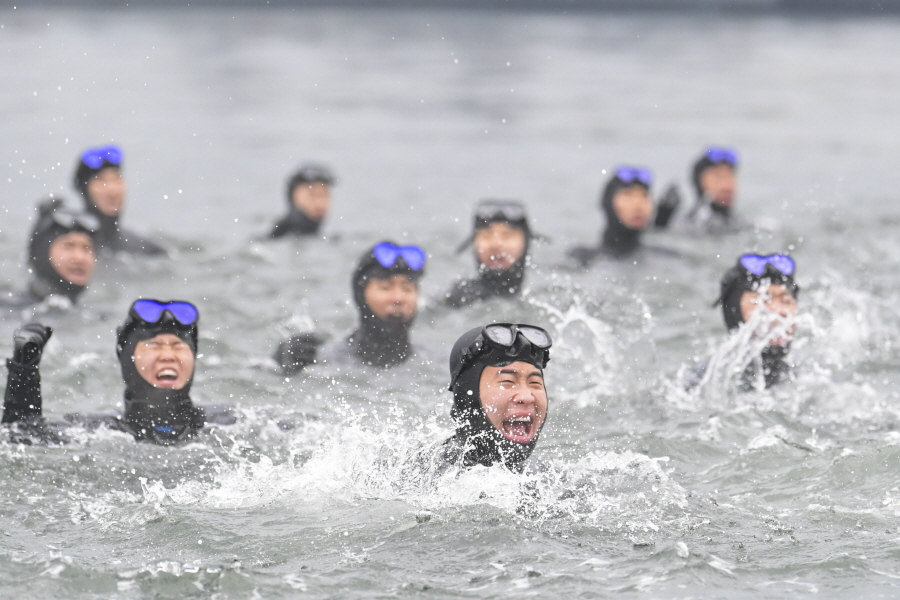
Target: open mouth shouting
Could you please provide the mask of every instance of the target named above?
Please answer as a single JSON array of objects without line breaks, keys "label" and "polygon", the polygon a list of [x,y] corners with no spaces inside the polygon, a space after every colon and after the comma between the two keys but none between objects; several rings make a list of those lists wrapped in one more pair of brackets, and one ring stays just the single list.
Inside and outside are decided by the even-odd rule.
[{"label": "open mouth shouting", "polygon": [[178,371],[174,368],[169,366],[161,369],[155,374],[152,384],[156,387],[165,388],[174,388],[178,381]]},{"label": "open mouth shouting", "polygon": [[521,413],[507,416],[501,423],[500,431],[506,439],[517,443],[526,444],[531,442],[537,434],[538,430],[538,419],[536,414],[532,413]]}]

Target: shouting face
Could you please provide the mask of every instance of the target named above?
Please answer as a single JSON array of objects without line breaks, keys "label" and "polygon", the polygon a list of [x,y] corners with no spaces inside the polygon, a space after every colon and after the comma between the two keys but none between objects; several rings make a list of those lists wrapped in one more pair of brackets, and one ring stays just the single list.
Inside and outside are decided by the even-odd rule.
[{"label": "shouting face", "polygon": [[136,369],[143,379],[155,387],[171,389],[182,389],[193,375],[195,359],[193,351],[189,344],[174,334],[159,334],[153,338],[139,342],[135,348],[133,358]]},{"label": "shouting face", "polygon": [[519,443],[526,444],[534,440],[541,428],[546,417],[548,404],[543,375],[540,369],[529,363],[522,361],[518,361],[506,366],[490,366],[484,369],[481,376],[479,389],[481,402],[490,422],[508,440]]}]

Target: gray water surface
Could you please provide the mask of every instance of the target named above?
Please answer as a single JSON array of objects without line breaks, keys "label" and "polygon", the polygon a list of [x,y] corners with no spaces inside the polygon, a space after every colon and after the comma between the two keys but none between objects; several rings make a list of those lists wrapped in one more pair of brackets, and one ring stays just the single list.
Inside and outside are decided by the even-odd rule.
[{"label": "gray water surface", "polygon": [[[4,598],[343,598],[412,597],[892,598],[900,596],[900,435],[898,431],[898,187],[900,183],[900,21],[731,16],[416,10],[17,10],[0,12],[0,153],[0,290],[19,288],[28,276],[22,259],[36,199],[52,193],[77,204],[70,177],[81,148],[114,141],[124,146],[129,195],[125,223],[172,246],[173,260],[107,260],[83,303],[92,314],[45,315],[56,330],[43,365],[45,414],[118,409],[122,397],[113,331],[136,296],[192,299],[201,309],[201,349],[194,400],[233,403],[246,414],[240,425],[207,433],[186,447],[158,448],[119,434],[76,432],[67,447],[0,446],[0,579]],[[524,477],[493,469],[435,478],[421,468],[422,457],[450,433],[446,356],[460,332],[489,320],[533,321],[550,328],[556,342],[547,377],[552,409],[534,460],[545,469]],[[622,161],[651,165],[661,186],[676,180],[688,195],[687,166],[706,143],[734,144],[742,154],[739,211],[764,227],[732,238],[700,239],[653,234],[654,243],[679,249],[686,257],[598,267],[586,274],[565,268],[565,248],[594,241],[602,224],[595,200],[604,172]],[[768,392],[738,394],[726,387],[692,395],[679,391],[680,369],[723,342],[721,316],[711,307],[720,275],[742,250],[791,250],[797,258],[802,313],[793,350],[800,367],[797,381]],[[423,245],[431,254],[413,338],[424,350],[408,364],[389,372],[316,370],[287,380],[268,358],[282,337],[311,327],[336,339],[356,322],[348,285],[353,264],[365,246],[386,237]],[[453,253],[468,232],[470,208],[479,197],[521,197],[550,243],[537,244],[525,298],[450,313],[433,301],[455,277],[473,273],[472,257]],[[290,170],[309,158],[331,163],[340,177],[325,240],[255,242],[284,208],[283,185]],[[1,322],[0,355],[8,355],[14,322]]]}]

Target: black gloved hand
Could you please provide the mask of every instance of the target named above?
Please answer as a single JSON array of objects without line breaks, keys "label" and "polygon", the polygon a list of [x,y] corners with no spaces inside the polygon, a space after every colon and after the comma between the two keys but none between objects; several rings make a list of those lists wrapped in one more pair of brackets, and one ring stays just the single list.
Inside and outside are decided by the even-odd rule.
[{"label": "black gloved hand", "polygon": [[681,197],[676,184],[671,184],[659,200],[657,205],[656,216],[654,222],[654,227],[661,229],[666,228],[681,202]]},{"label": "black gloved hand", "polygon": [[314,333],[303,333],[294,336],[280,344],[275,354],[275,359],[287,373],[296,373],[306,366],[315,362],[318,348],[324,341],[321,337]]},{"label": "black gloved hand", "polygon": [[43,325],[35,322],[36,323],[29,323],[15,330],[13,337],[14,347],[12,360],[20,365],[35,366],[39,365],[42,355],[43,348],[52,335],[52,328]]}]

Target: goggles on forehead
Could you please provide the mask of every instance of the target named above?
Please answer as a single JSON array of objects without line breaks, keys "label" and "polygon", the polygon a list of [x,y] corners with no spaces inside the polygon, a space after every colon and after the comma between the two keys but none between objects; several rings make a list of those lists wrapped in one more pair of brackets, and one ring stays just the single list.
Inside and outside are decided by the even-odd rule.
[{"label": "goggles on forehead", "polygon": [[414,271],[419,271],[424,267],[426,260],[426,253],[420,247],[413,245],[399,246],[390,242],[382,242],[374,246],[372,251],[375,258],[381,266],[387,269],[391,269],[396,265],[398,260],[402,258],[408,267]]},{"label": "goggles on forehead", "polygon": [[615,171],[615,177],[626,184],[639,183],[647,187],[651,186],[653,182],[653,174],[648,168],[636,166],[618,166]]},{"label": "goggles on forehead", "polygon": [[795,270],[795,262],[791,257],[784,254],[773,254],[764,256],[756,254],[745,254],[740,257],[739,261],[740,265],[750,273],[756,276],[762,276],[767,269],[767,265],[771,265],[779,272],[787,276],[792,276]]},{"label": "goggles on forehead", "polygon": [[82,154],[81,159],[84,164],[93,169],[99,169],[103,166],[104,162],[110,163],[114,165],[120,165],[122,158],[122,151],[117,145],[108,145],[106,146],[86,149]]},{"label": "goggles on forehead", "polygon": [[738,162],[738,156],[736,151],[730,148],[718,146],[712,146],[707,148],[705,155],[708,159],[714,163],[726,163],[732,166],[736,166]]},{"label": "goggles on forehead", "polygon": [[67,230],[71,231],[80,229],[92,233],[94,233],[99,230],[100,226],[98,219],[90,214],[79,214],[63,210],[56,209],[49,213],[49,218],[56,224]]},{"label": "goggles on forehead", "polygon": [[162,302],[151,299],[139,299],[134,302],[130,309],[130,314],[135,318],[147,324],[155,324],[161,321],[165,313],[169,313],[173,319],[183,326],[188,327],[195,325],[199,316],[199,311],[193,304],[183,301]]},{"label": "goggles on forehead", "polygon": [[461,361],[451,374],[450,389],[452,389],[462,371],[472,363],[478,357],[493,352],[513,362],[520,360],[531,363],[543,369],[549,360],[549,349],[552,345],[552,341],[548,332],[542,328],[525,324],[499,323],[485,326],[472,345],[465,349]]},{"label": "goggles on forehead", "polygon": [[525,208],[520,202],[514,201],[497,201],[492,200],[480,202],[475,209],[475,217],[478,222],[507,221],[513,223],[525,221],[527,218]]}]

